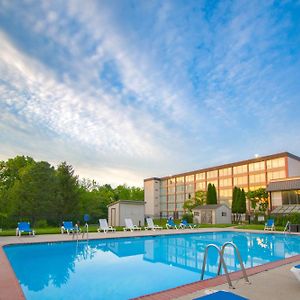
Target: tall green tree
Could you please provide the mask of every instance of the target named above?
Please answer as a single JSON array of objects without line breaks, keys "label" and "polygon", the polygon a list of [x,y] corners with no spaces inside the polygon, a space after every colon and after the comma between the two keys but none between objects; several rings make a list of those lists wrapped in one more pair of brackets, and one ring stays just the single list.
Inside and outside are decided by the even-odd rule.
[{"label": "tall green tree", "polygon": [[265,212],[268,207],[268,193],[265,188],[258,188],[260,189],[252,190],[248,191],[246,194],[247,199],[251,202],[251,206],[254,211],[256,210],[257,206],[258,206],[259,211]]},{"label": "tall green tree", "polygon": [[207,189],[207,195],[206,199],[207,197],[206,203],[209,204],[217,204],[217,195],[216,188],[214,184],[209,183]]},{"label": "tall green tree", "polygon": [[189,199],[186,199],[184,202],[183,206],[184,210],[187,210],[188,212],[192,212],[192,209],[198,206],[203,205],[205,204],[206,200],[206,192],[201,190],[197,191],[196,190],[195,196]]},{"label": "tall green tree", "polygon": [[56,173],[57,182],[58,186],[58,192],[56,206],[56,213],[60,222],[68,217],[70,219],[79,217],[79,209],[80,193],[79,188],[78,177],[74,175],[74,170],[72,166],[67,164],[66,162],[62,162],[58,167]]}]

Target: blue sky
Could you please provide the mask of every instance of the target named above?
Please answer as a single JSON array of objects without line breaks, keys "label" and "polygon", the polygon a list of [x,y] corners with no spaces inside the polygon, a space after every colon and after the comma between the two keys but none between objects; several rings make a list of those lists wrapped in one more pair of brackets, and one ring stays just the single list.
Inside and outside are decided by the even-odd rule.
[{"label": "blue sky", "polygon": [[80,177],[95,179],[100,183],[142,185],[145,177],[162,176],[254,157],[255,154],[266,155],[286,150],[300,156],[300,1],[199,1],[138,1],[119,0],[85,1],[20,1],[0,0],[0,159],[5,160],[16,155],[28,155],[38,160],[46,160],[55,165],[64,160],[73,166]]}]

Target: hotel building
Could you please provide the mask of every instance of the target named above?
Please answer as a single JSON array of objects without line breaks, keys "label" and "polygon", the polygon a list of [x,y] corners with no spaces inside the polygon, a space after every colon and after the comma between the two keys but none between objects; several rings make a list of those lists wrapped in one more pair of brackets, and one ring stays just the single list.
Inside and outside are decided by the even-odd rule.
[{"label": "hotel building", "polygon": [[209,183],[214,184],[217,191],[218,203],[223,203],[231,207],[232,197],[232,191],[235,186],[242,188],[246,191],[253,190],[260,188],[266,188],[267,184],[272,180],[279,179],[285,179],[295,176],[300,176],[300,157],[287,152],[275,154],[213,167],[158,178],[159,177],[148,178],[144,180],[145,203],[145,215],[155,217],[166,217],[172,215],[180,217],[183,213],[183,204],[185,200],[194,197],[196,191],[206,191]]}]

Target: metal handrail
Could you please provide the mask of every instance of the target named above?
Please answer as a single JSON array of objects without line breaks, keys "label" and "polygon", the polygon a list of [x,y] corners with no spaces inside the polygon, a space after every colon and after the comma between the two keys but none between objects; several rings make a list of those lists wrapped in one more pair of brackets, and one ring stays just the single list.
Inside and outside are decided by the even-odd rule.
[{"label": "metal handrail", "polygon": [[[221,249],[221,254],[222,258],[224,255],[224,251],[227,245],[228,246],[232,246],[236,252],[243,275],[244,279],[245,279],[246,283],[250,284],[250,282],[248,276],[247,276],[245,268],[239,251],[237,245],[230,241],[224,243]],[[218,271],[218,273],[216,274],[220,275],[221,269],[221,262],[219,262]]]},{"label": "metal handrail", "polygon": [[224,260],[223,255],[220,248],[216,245],[214,244],[210,244],[208,245],[207,245],[205,250],[203,262],[202,269],[201,280],[203,280],[205,271],[207,257],[209,248],[212,247],[216,249],[217,249],[220,259],[219,263],[219,267],[220,267],[222,263],[224,270],[229,287],[234,289],[233,285],[232,284],[231,280],[228,273],[227,267]]},{"label": "metal handrail", "polygon": [[286,224],[286,225],[284,229],[284,234],[288,229],[289,233],[291,232],[290,227],[290,222],[289,220]]}]

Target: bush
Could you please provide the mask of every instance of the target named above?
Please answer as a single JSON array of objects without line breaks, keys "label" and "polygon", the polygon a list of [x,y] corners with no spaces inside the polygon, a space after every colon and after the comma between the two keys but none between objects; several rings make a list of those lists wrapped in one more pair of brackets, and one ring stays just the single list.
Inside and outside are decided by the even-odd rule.
[{"label": "bush", "polygon": [[288,221],[293,224],[300,224],[300,213],[292,213],[288,215],[276,215],[270,216],[270,218],[274,218],[276,227],[277,226],[285,226]]},{"label": "bush", "polygon": [[189,223],[193,223],[193,214],[189,213],[186,213],[182,215],[182,220],[186,220],[188,224]]},{"label": "bush", "polygon": [[47,220],[43,219],[41,220],[36,221],[34,226],[38,228],[46,228],[48,225]]}]

